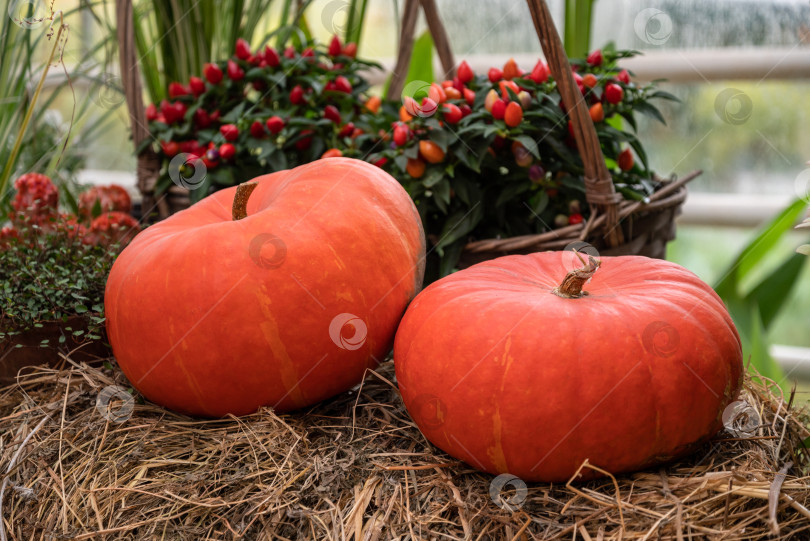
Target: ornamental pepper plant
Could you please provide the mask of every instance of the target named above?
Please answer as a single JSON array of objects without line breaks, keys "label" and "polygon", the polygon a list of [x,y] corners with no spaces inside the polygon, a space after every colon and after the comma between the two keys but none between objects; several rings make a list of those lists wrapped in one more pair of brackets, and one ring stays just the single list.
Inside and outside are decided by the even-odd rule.
[{"label": "ornamental pepper plant", "polygon": [[[465,61],[459,65],[455,79],[432,84],[415,96],[404,96],[398,119],[392,124],[393,142],[378,155],[388,159],[387,169],[402,182],[417,204],[428,236],[439,257],[439,275],[445,275],[454,269],[463,248],[470,240],[541,233],[588,219],[589,209],[585,199],[582,162],[577,151],[570,120],[547,64],[542,60],[526,72],[510,59],[504,66],[476,74]],[[619,61],[636,53],[606,50],[592,52],[586,60],[571,60],[574,78],[588,107],[617,191],[627,199],[644,200],[658,188],[641,142],[635,133],[637,112],[665,121],[651,99],[676,99],[652,84],[635,84],[629,72],[618,67]]]},{"label": "ornamental pepper plant", "polygon": [[[169,85],[169,99],[147,107],[146,114],[152,140],[148,141],[161,156],[163,163],[158,189],[165,190],[174,182],[190,189],[193,202],[221,188],[234,185],[262,174],[291,168],[323,157],[338,156],[365,158],[379,139],[377,132],[391,123],[383,113],[380,98],[368,95],[369,84],[358,72],[380,66],[356,58],[356,47],[353,43],[343,44],[335,36],[328,46],[308,43],[297,49],[291,46],[279,51],[267,44],[254,50],[243,40],[238,40],[232,58],[200,66],[200,74],[185,82],[174,82]],[[193,175],[201,180],[195,185],[184,184],[177,179]],[[202,176],[196,172],[201,163],[204,167]],[[186,154],[179,160],[172,160],[179,154]]]}]

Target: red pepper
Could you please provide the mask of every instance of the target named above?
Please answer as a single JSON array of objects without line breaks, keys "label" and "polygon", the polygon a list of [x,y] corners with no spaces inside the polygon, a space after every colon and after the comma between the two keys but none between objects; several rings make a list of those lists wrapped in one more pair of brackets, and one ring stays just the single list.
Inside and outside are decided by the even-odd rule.
[{"label": "red pepper", "polygon": [[543,60],[539,60],[528,77],[531,80],[538,84],[544,83],[548,80],[550,73],[548,66]]},{"label": "red pepper", "polygon": [[244,39],[240,38],[236,42],[235,51],[236,57],[242,60],[247,60],[251,56],[251,52],[249,44]]},{"label": "red pepper", "polygon": [[603,56],[601,50],[597,49],[589,54],[586,60],[589,65],[595,67],[601,65],[603,61]]},{"label": "red pepper", "polygon": [[501,99],[497,99],[493,104],[491,114],[496,120],[500,120],[504,119],[505,114],[507,105],[506,102]]},{"label": "red pepper", "polygon": [[474,74],[466,60],[460,63],[457,72],[457,76],[460,82],[465,84],[469,82],[474,78]]},{"label": "red pepper", "polygon": [[266,135],[263,124],[259,121],[255,121],[251,124],[250,131],[251,135],[255,138],[262,138]]},{"label": "red pepper", "polygon": [[333,105],[328,105],[324,108],[324,112],[323,114],[324,118],[331,120],[334,123],[339,125],[341,122],[341,115],[338,109]]},{"label": "red pepper", "polygon": [[264,55],[264,59],[268,66],[275,67],[279,66],[280,62],[280,58],[278,53],[273,47],[272,49],[269,45],[265,47]]},{"label": "red pepper", "polygon": [[341,75],[336,78],[334,82],[335,82],[335,90],[346,93],[352,93],[352,86],[348,79]]},{"label": "red pepper", "polygon": [[219,148],[219,153],[221,158],[225,160],[229,160],[234,157],[236,153],[236,149],[234,145],[229,143],[224,143]]},{"label": "red pepper", "polygon": [[199,96],[205,92],[205,85],[204,81],[200,78],[195,76],[191,76],[189,83],[189,87],[194,96]]},{"label": "red pepper", "polygon": [[605,88],[605,92],[604,94],[606,101],[611,104],[617,104],[622,101],[624,92],[621,86],[617,85],[613,83],[608,83]]},{"label": "red pepper", "polygon": [[461,109],[457,106],[453,104],[449,103],[445,103],[442,107],[443,111],[443,117],[445,121],[449,124],[455,124],[459,122],[463,117]]},{"label": "red pepper", "polygon": [[233,141],[238,138],[239,132],[237,126],[233,124],[226,124],[220,127],[220,131],[221,133],[227,141]]},{"label": "red pepper", "polygon": [[234,61],[229,59],[227,63],[227,72],[228,76],[231,80],[238,81],[244,78],[245,73],[239,65]]},{"label": "red pepper", "polygon": [[341,129],[338,134],[339,137],[347,137],[351,135],[355,128],[354,124],[351,122],[347,122]]},{"label": "red pepper", "polygon": [[153,104],[149,104],[146,108],[145,113],[147,121],[153,121],[157,119],[158,115],[157,107]]},{"label": "red pepper", "polygon": [[180,151],[180,147],[178,143],[173,141],[169,141],[167,142],[161,142],[161,148],[164,154],[168,157],[172,157],[176,155]]},{"label": "red pepper", "polygon": [[396,123],[393,133],[393,141],[396,146],[403,146],[407,141],[409,137],[409,130],[407,126],[401,123]]},{"label": "red pepper", "polygon": [[503,74],[501,70],[493,67],[489,69],[488,73],[488,77],[491,83],[495,83],[499,81],[503,78]]},{"label": "red pepper", "polygon": [[266,125],[269,131],[273,134],[278,134],[282,130],[285,125],[283,120],[278,116],[273,116],[266,121]]},{"label": "red pepper", "polygon": [[191,92],[183,85],[177,82],[170,82],[168,89],[168,93],[170,98],[176,98],[187,95]]},{"label": "red pepper", "polygon": [[289,98],[291,103],[295,105],[300,104],[304,102],[304,91],[301,85],[296,85],[290,92]]},{"label": "red pepper", "polygon": [[629,84],[630,82],[630,77],[629,72],[625,69],[619,72],[616,77],[618,81],[623,83],[625,84]]},{"label": "red pepper", "polygon": [[633,168],[634,164],[634,158],[632,153],[630,149],[626,148],[619,154],[618,158],[618,162],[619,168],[623,171],[628,171]]},{"label": "red pepper", "polygon": [[342,54],[346,56],[351,58],[355,58],[357,53],[357,44],[353,42],[349,42],[343,47]]},{"label": "red pepper", "polygon": [[334,35],[332,39],[328,48],[328,54],[333,57],[340,55],[342,51],[342,45],[340,40],[338,36]]},{"label": "red pepper", "polygon": [[204,65],[203,72],[204,76],[208,82],[214,85],[218,84],[223,78],[223,73],[221,69],[218,65],[211,63],[207,63]]},{"label": "red pepper", "polygon": [[194,120],[196,127],[203,129],[211,125],[211,119],[209,114],[203,108],[198,108],[194,114]]},{"label": "red pepper", "polygon": [[312,130],[303,130],[301,133],[304,137],[298,140],[295,144],[296,149],[300,151],[306,150],[310,147],[312,140],[311,134],[313,133]]}]

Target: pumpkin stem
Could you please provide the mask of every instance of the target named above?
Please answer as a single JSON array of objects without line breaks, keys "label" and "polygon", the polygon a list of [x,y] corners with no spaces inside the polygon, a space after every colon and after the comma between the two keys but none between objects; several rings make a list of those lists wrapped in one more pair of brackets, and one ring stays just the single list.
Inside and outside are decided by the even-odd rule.
[{"label": "pumpkin stem", "polygon": [[587,264],[577,251],[575,252],[584,266],[580,268],[568,272],[559,286],[553,289],[552,293],[563,298],[579,298],[588,293],[581,290],[584,285],[594,274],[601,264],[601,261],[596,259],[589,255]]},{"label": "pumpkin stem", "polygon": [[232,212],[232,216],[233,222],[247,217],[246,205],[250,196],[256,187],[258,183],[240,183],[237,187],[236,193],[234,197]]}]

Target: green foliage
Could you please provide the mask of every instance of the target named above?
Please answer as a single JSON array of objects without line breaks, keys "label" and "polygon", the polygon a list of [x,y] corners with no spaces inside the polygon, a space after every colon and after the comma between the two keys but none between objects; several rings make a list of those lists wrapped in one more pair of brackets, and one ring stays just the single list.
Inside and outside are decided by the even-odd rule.
[{"label": "green foliage", "polygon": [[715,289],[726,304],[741,335],[744,355],[751,356],[752,362],[763,376],[779,381],[782,371],[768,353],[767,333],[768,329],[787,301],[806,260],[801,254],[792,254],[770,274],[760,280],[758,284],[748,290],[744,288],[745,281],[774,249],[779,241],[792,227],[806,207],[806,202],[799,198],[785,209],[760,231],[732,262]]},{"label": "green foliage", "polygon": [[590,35],[592,27],[591,23],[594,0],[565,0],[564,31],[563,41],[567,56],[571,58],[583,57],[589,53],[590,41]]},{"label": "green foliage", "polygon": [[86,245],[68,230],[44,231],[36,225],[29,230],[22,232],[20,238],[5,239],[0,247],[0,340],[39,326],[45,321],[66,320],[71,316],[82,315],[89,326],[86,332],[75,328],[74,333],[77,337],[83,336],[89,339],[99,339],[104,322],[103,300],[106,278],[118,253],[118,246]]},{"label": "green foliage", "polygon": [[[25,172],[42,172],[56,179],[67,202],[76,191],[75,175],[84,165],[87,150],[100,135],[112,111],[109,107],[100,115],[93,99],[102,91],[120,91],[108,78],[100,78],[92,73],[99,71],[99,64],[90,61],[112,41],[114,34],[104,33],[100,39],[92,44],[76,62],[75,67],[69,69],[62,64],[68,78],[38,95],[31,91],[43,75],[46,67],[37,60],[38,56],[54,47],[54,37],[47,38],[49,20],[35,28],[22,28],[13,22],[9,16],[3,16],[0,28],[0,168],[9,175],[0,179],[0,217],[8,214],[11,199],[10,180]],[[50,109],[67,92],[74,105],[71,117],[64,122],[58,113]],[[64,13],[63,18],[85,11],[92,12],[94,4],[89,2]],[[74,91],[73,83],[84,79],[88,84],[80,94]],[[65,44],[65,39],[56,48],[55,65]],[[13,151],[19,137],[22,137],[19,153],[13,156]],[[61,18],[57,17],[53,28],[58,28]],[[24,118],[30,113],[28,125],[24,125]],[[81,129],[74,129],[74,123],[82,123]]]},{"label": "green foliage", "polygon": [[[252,42],[260,29],[259,25],[272,6],[272,0],[176,0],[169,2],[162,0],[137,0],[134,5],[134,34],[139,63],[148,96],[154,103],[168,97],[168,84],[174,81],[188,81],[190,76],[199,74],[204,63],[221,60],[230,57],[239,38]],[[284,43],[293,33],[289,24],[297,25],[301,15],[310,2],[296,2],[285,0],[283,8],[280,39]]]}]

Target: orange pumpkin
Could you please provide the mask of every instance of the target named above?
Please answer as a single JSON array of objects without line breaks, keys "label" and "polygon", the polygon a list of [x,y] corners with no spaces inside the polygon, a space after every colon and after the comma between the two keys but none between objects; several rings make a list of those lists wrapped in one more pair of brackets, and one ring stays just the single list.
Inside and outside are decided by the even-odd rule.
[{"label": "orange pumpkin", "polygon": [[351,388],[391,350],[395,329],[406,307],[422,285],[424,266],[424,237],[418,213],[404,189],[388,174],[367,162],[345,158],[331,158],[254,179],[253,183],[222,190],[142,232],[118,257],[108,279],[105,302],[108,334],[117,361],[132,384],[147,398],[166,407],[189,414],[212,417],[247,414],[264,405],[283,411],[305,407]]},{"label": "orange pumpkin", "polygon": [[[498,258],[450,275],[426,288],[410,305],[397,332],[394,355],[397,378],[406,408],[427,438],[443,450],[477,468],[494,474],[509,473],[528,481],[566,482],[585,461],[614,473],[641,469],[687,453],[721,429],[723,409],[738,396],[743,374],[741,347],[736,329],[720,298],[694,274],[673,263],[634,256],[601,258],[601,265],[591,260],[584,268],[572,268],[572,252],[548,252]],[[593,275],[584,296],[581,285]],[[583,478],[595,475],[585,468]]]}]

